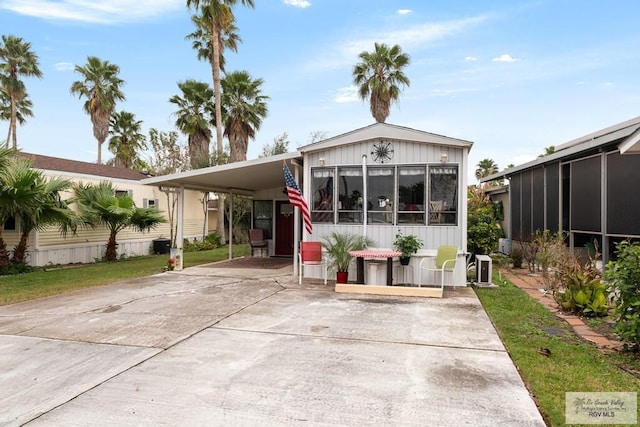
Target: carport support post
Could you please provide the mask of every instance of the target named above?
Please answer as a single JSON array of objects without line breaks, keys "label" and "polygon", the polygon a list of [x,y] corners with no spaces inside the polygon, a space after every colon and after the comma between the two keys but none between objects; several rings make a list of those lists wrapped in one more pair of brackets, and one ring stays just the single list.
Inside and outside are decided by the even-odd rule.
[{"label": "carport support post", "polygon": [[177,252],[175,269],[179,271],[183,270],[183,238],[184,234],[183,232],[184,210],[184,188],[185,187],[181,186],[178,191],[177,210],[177,219],[176,246]]},{"label": "carport support post", "polygon": [[228,259],[231,260],[233,256],[233,236],[232,232],[233,222],[233,213],[234,195],[232,190],[229,194],[229,209],[228,216],[229,220],[228,231],[229,242],[228,247]]}]

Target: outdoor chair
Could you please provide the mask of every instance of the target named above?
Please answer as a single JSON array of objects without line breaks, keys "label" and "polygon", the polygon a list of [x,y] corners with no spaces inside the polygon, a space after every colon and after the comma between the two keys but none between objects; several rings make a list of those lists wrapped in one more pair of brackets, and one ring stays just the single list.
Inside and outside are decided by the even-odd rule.
[{"label": "outdoor chair", "polygon": [[320,241],[309,241],[307,242],[301,242],[299,255],[299,266],[298,270],[299,274],[299,284],[302,284],[303,267],[320,267],[322,268],[324,283],[326,286],[327,282],[328,268],[327,263],[322,254],[322,246]]},{"label": "outdoor chair", "polygon": [[442,215],[441,210],[442,212],[443,202],[440,200],[436,201],[429,201],[429,224],[439,223],[443,222],[442,221]]},{"label": "outdoor chair", "polygon": [[[419,265],[420,270],[437,273],[441,273],[441,281],[440,286],[443,291],[444,287],[444,280],[445,272],[449,272],[453,274],[455,267],[458,250],[458,246],[450,246],[443,245],[439,246],[435,260],[435,266],[433,263],[433,258],[423,258]],[[422,286],[422,274],[420,274],[419,286]],[[455,289],[455,281],[453,281],[454,287]],[[426,265],[431,263],[432,265]]]},{"label": "outdoor chair", "polygon": [[256,252],[259,253],[259,257],[265,257],[268,253],[268,242],[264,238],[264,233],[262,229],[249,229],[249,238],[251,250],[251,256],[254,257]]}]

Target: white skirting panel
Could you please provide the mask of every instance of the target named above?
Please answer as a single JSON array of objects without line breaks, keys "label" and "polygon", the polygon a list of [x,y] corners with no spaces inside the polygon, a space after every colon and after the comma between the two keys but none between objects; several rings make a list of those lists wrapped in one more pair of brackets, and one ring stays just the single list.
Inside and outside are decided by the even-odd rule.
[{"label": "white skirting panel", "polygon": [[[45,266],[49,264],[60,265],[79,263],[93,263],[101,260],[104,256],[106,246],[106,242],[89,242],[85,243],[68,245],[59,245],[34,249],[29,249],[27,253],[27,260],[30,265],[35,266]],[[156,238],[150,238],[146,239],[117,241],[118,245],[117,251],[118,257],[130,257],[135,256],[148,255],[152,253],[152,241]],[[190,241],[193,237],[201,238],[201,236],[189,236]]]}]

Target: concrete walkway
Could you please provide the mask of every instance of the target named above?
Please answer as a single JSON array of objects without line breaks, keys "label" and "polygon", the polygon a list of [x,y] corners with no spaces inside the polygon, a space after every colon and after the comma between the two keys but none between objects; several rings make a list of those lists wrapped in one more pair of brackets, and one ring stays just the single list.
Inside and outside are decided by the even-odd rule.
[{"label": "concrete walkway", "polygon": [[544,426],[544,422],[517,371],[471,288],[448,292],[443,299],[360,296],[336,293],[319,283],[298,284],[289,267],[277,270],[218,269],[195,267],[179,273],[172,272],[8,306],[0,307],[0,426],[74,426],[326,425]]}]

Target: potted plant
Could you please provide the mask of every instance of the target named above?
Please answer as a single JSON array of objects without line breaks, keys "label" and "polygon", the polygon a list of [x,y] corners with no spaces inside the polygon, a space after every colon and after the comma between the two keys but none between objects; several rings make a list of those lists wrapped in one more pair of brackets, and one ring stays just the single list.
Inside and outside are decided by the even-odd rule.
[{"label": "potted plant", "polygon": [[410,260],[410,256],[423,246],[423,243],[414,235],[403,235],[400,231],[395,235],[395,240],[393,244],[395,250],[402,252],[402,256],[400,257],[400,261],[402,265],[408,265]]},{"label": "potted plant", "polygon": [[336,269],[337,273],[337,283],[347,283],[348,275],[348,270],[353,258],[349,254],[350,251],[361,250],[373,244],[371,240],[362,236],[349,233],[332,232],[331,234],[325,237],[322,245],[329,255],[329,266]]}]

